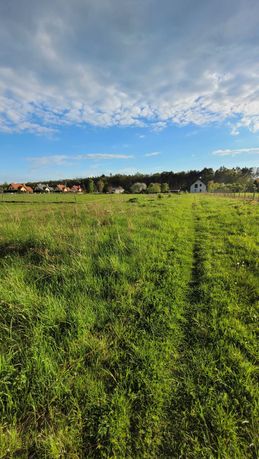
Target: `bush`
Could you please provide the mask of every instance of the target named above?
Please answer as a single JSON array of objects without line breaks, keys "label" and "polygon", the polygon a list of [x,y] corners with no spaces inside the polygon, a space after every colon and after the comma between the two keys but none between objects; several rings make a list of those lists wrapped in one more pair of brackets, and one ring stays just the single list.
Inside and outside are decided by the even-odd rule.
[{"label": "bush", "polygon": [[147,190],[148,193],[160,193],[161,191],[161,187],[160,183],[150,183]]}]

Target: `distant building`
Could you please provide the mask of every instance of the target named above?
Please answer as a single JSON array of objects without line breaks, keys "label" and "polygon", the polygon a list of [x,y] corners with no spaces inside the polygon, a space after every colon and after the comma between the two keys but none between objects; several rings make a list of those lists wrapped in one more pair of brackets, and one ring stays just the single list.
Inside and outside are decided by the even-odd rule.
[{"label": "distant building", "polygon": [[48,185],[39,183],[34,189],[34,192],[41,193],[49,193],[51,190],[49,186]]},{"label": "distant building", "polygon": [[192,184],[190,188],[190,192],[193,193],[207,192],[207,188],[204,182],[200,179],[199,179],[192,183]]},{"label": "distant building", "polygon": [[113,187],[112,189],[112,193],[115,194],[119,194],[124,193],[125,189],[120,186],[118,187]]},{"label": "distant building", "polygon": [[8,187],[7,191],[10,192],[14,193],[15,192],[26,192],[26,190],[25,185],[17,183],[11,183]]},{"label": "distant building", "polygon": [[58,184],[55,189],[56,192],[65,193],[71,191],[69,187],[68,187],[63,184]]},{"label": "distant building", "polygon": [[8,186],[7,191],[7,192],[16,193],[33,193],[33,189],[29,186],[27,186],[24,184],[14,183],[12,183]]},{"label": "distant building", "polygon": [[32,187],[28,186],[25,185],[26,192],[29,193],[33,193],[33,191]]},{"label": "distant building", "polygon": [[74,185],[72,186],[70,191],[74,193],[82,193],[82,189],[80,185]]}]

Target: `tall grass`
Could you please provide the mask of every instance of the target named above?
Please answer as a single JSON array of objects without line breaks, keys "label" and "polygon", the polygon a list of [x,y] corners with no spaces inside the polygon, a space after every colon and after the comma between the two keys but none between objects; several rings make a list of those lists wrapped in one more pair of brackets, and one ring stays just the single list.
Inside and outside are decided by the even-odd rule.
[{"label": "tall grass", "polygon": [[257,229],[258,207],[251,203],[210,197],[176,196],[170,199],[142,196],[133,202],[127,197],[82,197],[71,205],[6,203],[0,204],[0,335],[1,339],[0,384],[1,402],[0,457],[22,457],[73,458],[96,457],[133,458],[182,457],[195,458],[256,457],[255,320],[258,294]]}]

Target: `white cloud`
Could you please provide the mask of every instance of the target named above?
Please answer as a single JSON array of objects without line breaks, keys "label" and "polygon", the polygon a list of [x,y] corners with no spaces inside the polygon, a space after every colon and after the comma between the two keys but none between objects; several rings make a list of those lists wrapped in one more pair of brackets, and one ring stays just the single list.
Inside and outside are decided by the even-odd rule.
[{"label": "white cloud", "polygon": [[259,30],[258,26],[259,4],[257,0],[251,0],[248,8],[246,0],[207,2],[198,0],[190,14],[189,0],[164,0],[162,9],[158,3],[148,0],[125,2],[98,0],[94,2],[90,0],[46,0],[40,3],[33,0],[13,0],[10,8],[7,2],[0,2],[0,41],[5,44],[0,51],[0,129],[5,132],[26,131],[41,134],[51,133],[62,125],[81,125],[87,123],[96,126],[149,126],[159,131],[171,123],[179,125],[193,124],[198,126],[231,120],[232,134],[237,135],[239,128],[244,127],[254,132],[259,131]]},{"label": "white cloud", "polygon": [[256,148],[251,148],[233,149],[222,149],[216,150],[212,152],[213,155],[222,156],[233,156],[245,154],[259,154],[259,147],[254,147]]},{"label": "white cloud", "polygon": [[64,155],[54,155],[46,156],[48,155],[44,156],[29,157],[25,158],[31,163],[32,168],[37,168],[52,165],[50,166],[54,166],[69,165],[70,164],[69,159],[70,159],[68,156]]},{"label": "white cloud", "polygon": [[74,164],[76,162],[87,159],[90,160],[107,160],[122,159],[122,160],[135,158],[133,155],[117,154],[93,153],[88,154],[72,155],[49,155],[29,157],[26,158],[30,163],[33,169],[48,166],[66,166]]},{"label": "white cloud", "polygon": [[147,153],[143,156],[147,157],[151,157],[158,156],[162,153],[158,152],[149,152],[151,153]]}]

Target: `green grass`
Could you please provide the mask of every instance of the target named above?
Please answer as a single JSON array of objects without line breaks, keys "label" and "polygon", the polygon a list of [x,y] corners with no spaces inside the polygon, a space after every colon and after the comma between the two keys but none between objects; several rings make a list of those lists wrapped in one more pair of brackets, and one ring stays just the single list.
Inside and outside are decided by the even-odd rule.
[{"label": "green grass", "polygon": [[256,458],[258,450],[257,438],[258,394],[256,383],[256,325],[258,321],[258,239],[259,207],[255,202],[207,196],[141,196],[88,196],[66,197],[67,202],[53,202],[53,196],[27,196],[28,202],[0,203],[0,337],[1,341],[0,380],[0,458],[47,458]]}]

